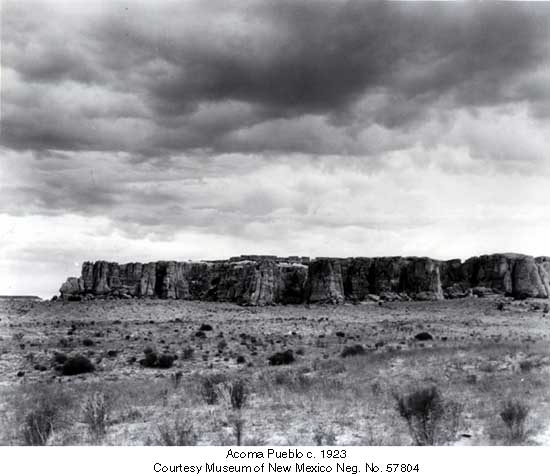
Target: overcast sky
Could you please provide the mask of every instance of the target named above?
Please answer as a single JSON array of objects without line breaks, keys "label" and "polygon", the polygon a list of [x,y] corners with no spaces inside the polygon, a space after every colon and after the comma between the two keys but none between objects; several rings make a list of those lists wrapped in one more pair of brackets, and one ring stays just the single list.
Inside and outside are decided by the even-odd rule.
[{"label": "overcast sky", "polygon": [[2,1],[2,53],[0,179],[0,293],[53,295],[67,276],[78,275],[83,260],[145,261],[223,258],[244,253],[322,256],[428,255],[437,258],[465,257],[493,252],[508,251],[550,255],[550,4],[437,4],[322,1],[75,1]]}]

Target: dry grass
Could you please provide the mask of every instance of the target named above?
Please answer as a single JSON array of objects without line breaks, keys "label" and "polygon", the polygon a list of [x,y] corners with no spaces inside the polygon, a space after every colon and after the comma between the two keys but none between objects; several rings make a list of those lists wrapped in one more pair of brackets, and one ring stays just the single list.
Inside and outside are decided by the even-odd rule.
[{"label": "dry grass", "polygon": [[83,422],[88,426],[88,430],[93,441],[98,442],[106,435],[107,427],[110,420],[110,414],[111,410],[110,401],[104,392],[97,391],[99,392],[92,392],[86,399],[82,408],[83,414]]},{"label": "dry grass", "polygon": [[146,444],[150,444],[166,446],[194,446],[197,442],[197,435],[191,419],[187,416],[183,417],[177,416],[175,420],[168,420],[158,425],[158,435],[156,439]]},{"label": "dry grass", "polygon": [[[0,335],[6,349],[0,357],[1,398],[0,422],[1,444],[25,444],[25,425],[41,424],[28,415],[46,404],[40,395],[53,402],[55,410],[45,412],[52,420],[37,431],[46,434],[46,444],[81,444],[100,443],[110,445],[176,444],[341,444],[400,445],[416,443],[405,420],[398,415],[394,395],[419,386],[436,386],[443,401],[454,401],[462,410],[448,415],[448,430],[457,436],[434,437],[434,444],[468,443],[473,444],[536,444],[549,425],[550,351],[547,341],[550,331],[543,312],[531,310],[529,304],[510,303],[502,312],[491,301],[473,300],[328,307],[241,308],[233,305],[171,301],[149,301],[37,304],[23,314],[4,307],[0,324]],[[64,377],[53,369],[54,353],[82,354],[96,366],[95,373]],[[511,435],[501,415],[507,400],[523,400],[531,407],[519,437]],[[159,353],[179,355],[169,369],[143,367],[137,361],[149,345]],[[270,366],[269,355],[292,350],[296,361],[289,365]],[[359,345],[365,348],[365,353],[341,358],[343,349]],[[422,330],[434,335],[433,341],[417,342],[413,336]],[[201,338],[195,335],[206,322],[214,329]],[[245,356],[246,364],[236,362],[239,356]],[[39,434],[31,443],[43,442]],[[81,344],[90,338],[94,345]],[[54,401],[65,397],[70,403]],[[41,364],[46,370],[34,369]]]}]

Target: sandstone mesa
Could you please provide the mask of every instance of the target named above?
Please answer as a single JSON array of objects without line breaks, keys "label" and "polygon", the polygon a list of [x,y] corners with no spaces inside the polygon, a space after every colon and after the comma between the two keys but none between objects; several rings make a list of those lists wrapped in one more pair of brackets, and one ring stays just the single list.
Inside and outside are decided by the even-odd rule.
[{"label": "sandstone mesa", "polygon": [[463,262],[458,259],[444,261],[423,257],[328,258],[288,257],[245,255],[227,260],[190,262],[164,261],[120,264],[106,261],[84,262],[81,277],[70,277],[60,288],[61,299],[74,300],[100,298],[153,298],[234,302],[243,305],[253,305],[360,302],[367,300],[437,300],[478,295],[500,294],[517,298],[550,298],[550,257],[535,257],[519,254],[508,253],[472,257]]}]

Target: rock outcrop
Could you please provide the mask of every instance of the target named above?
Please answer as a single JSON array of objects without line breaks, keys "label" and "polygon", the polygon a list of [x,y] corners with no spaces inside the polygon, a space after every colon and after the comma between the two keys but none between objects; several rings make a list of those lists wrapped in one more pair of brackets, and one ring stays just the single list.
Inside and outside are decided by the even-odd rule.
[{"label": "rock outcrop", "polygon": [[365,300],[372,291],[374,291],[371,284],[372,280],[371,271],[373,259],[360,257],[356,258],[346,259],[341,265],[343,276],[344,295],[351,301],[358,302]]},{"label": "rock outcrop", "polygon": [[400,278],[399,291],[407,294],[414,299],[421,300],[440,300],[444,298],[441,280],[440,267],[440,262],[429,258],[408,258],[403,269]]},{"label": "rock outcrop", "polygon": [[344,302],[344,289],[341,266],[339,261],[335,259],[321,258],[311,262],[308,271],[308,278],[306,292],[306,299],[308,303],[333,303],[335,304]]},{"label": "rock outcrop", "polygon": [[445,261],[436,260],[425,257],[329,258],[286,257],[249,255],[218,261],[185,262],[165,261],[121,264],[103,261],[84,262],[80,278],[71,277],[60,288],[62,299],[110,297],[131,298],[154,298],[235,302],[244,305],[263,305],[280,304],[361,302],[367,300],[430,300],[499,294],[520,298],[550,298],[550,257],[534,257],[518,254],[494,254],[470,258],[463,262],[457,259]]},{"label": "rock outcrop", "polygon": [[60,291],[61,295],[65,297],[72,296],[81,295],[84,291],[83,279],[81,278],[70,277],[61,285]]},{"label": "rock outcrop", "polygon": [[519,254],[508,253],[504,254],[485,255],[478,257],[472,257],[464,262],[462,269],[465,280],[474,293],[485,293],[489,290],[495,293],[521,298],[533,297],[538,298],[548,298],[550,295],[548,281],[548,257],[542,257],[534,258],[530,256]]},{"label": "rock outcrop", "polygon": [[464,264],[465,273],[468,277],[471,286],[476,287],[489,288],[498,293],[511,294],[513,290],[512,285],[513,259],[512,254],[496,254],[494,255],[485,255],[468,259]]},{"label": "rock outcrop", "polygon": [[472,294],[470,281],[470,277],[468,271],[468,267],[458,259],[453,259],[451,260],[440,262],[440,275],[444,298],[452,299],[465,297]]},{"label": "rock outcrop", "polygon": [[512,279],[511,292],[513,296],[520,298],[534,297],[535,298],[548,298],[549,295],[541,277],[540,266],[538,265],[533,257],[523,256],[514,260],[514,263],[512,273]]},{"label": "rock outcrop", "polygon": [[542,284],[544,287],[547,295],[550,299],[550,257],[539,257],[534,260],[538,269]]}]

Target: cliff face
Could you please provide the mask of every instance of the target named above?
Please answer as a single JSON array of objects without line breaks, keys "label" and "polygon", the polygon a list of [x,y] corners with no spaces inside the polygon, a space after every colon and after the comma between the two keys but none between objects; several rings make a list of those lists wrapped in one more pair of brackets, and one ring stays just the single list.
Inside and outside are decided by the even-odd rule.
[{"label": "cliff face", "polygon": [[340,303],[344,302],[344,289],[341,264],[338,260],[334,259],[323,258],[312,261],[308,269],[308,277],[306,289],[306,299],[308,303]]},{"label": "cliff face", "polygon": [[161,261],[144,264],[138,263],[119,264],[105,261],[85,262],[82,268],[82,276],[78,278],[71,277],[62,286],[60,290],[62,297],[91,295],[96,298],[108,296],[124,298],[139,297],[153,297],[167,299],[178,299],[226,301],[252,305],[287,304],[303,303],[308,267],[300,263],[279,262],[272,259],[261,259],[256,261],[246,260],[236,260],[221,262],[189,262]]},{"label": "cliff face", "polygon": [[462,265],[467,284],[473,289],[482,288],[518,298],[534,297],[539,298],[548,298],[550,294],[548,281],[550,266],[548,257],[542,257],[534,258],[530,256],[518,254],[495,254],[470,258]]},{"label": "cliff face", "polygon": [[117,297],[121,298],[144,297],[237,302],[244,305],[292,304],[309,303],[342,303],[347,300],[359,302],[375,295],[387,300],[413,299],[420,300],[436,300],[494,293],[521,298],[550,298],[550,257],[534,257],[518,254],[494,254],[471,258],[463,262],[457,260],[441,261],[423,257],[337,258],[321,258],[310,260],[304,257],[245,256],[232,258],[226,261],[200,262],[162,261],[147,263],[84,262],[80,278],[71,277],[59,288],[63,299],[78,297]]}]

